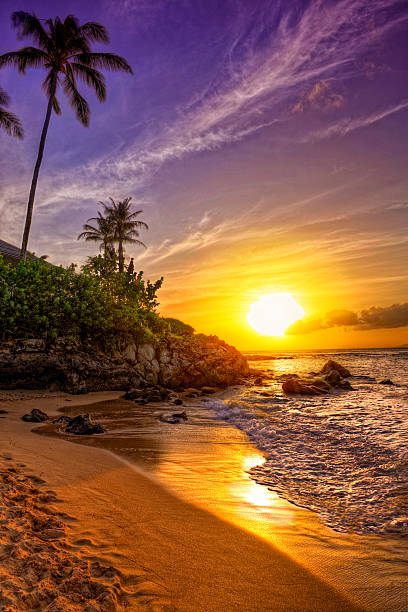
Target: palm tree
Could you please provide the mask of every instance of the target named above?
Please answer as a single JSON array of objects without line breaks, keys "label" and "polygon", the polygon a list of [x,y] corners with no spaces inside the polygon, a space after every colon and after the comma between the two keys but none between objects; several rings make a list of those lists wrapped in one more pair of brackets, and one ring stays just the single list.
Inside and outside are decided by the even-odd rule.
[{"label": "palm tree", "polygon": [[[114,238],[113,233],[113,225],[112,221],[109,217],[105,217],[98,211],[98,216],[88,219],[88,223],[83,225],[83,232],[79,234],[77,240],[84,239],[87,241],[100,242],[100,250],[103,249],[105,257],[109,251],[113,249],[113,242]],[[96,226],[88,224],[91,220],[96,222]]]},{"label": "palm tree", "polygon": [[103,102],[106,98],[106,88],[104,75],[97,69],[117,70],[132,73],[131,68],[125,59],[115,54],[107,53],[91,52],[90,47],[91,42],[109,43],[108,31],[100,24],[93,22],[86,22],[82,26],[74,15],[68,15],[63,22],[59,17],[46,20],[45,27],[35,15],[24,11],[17,11],[12,14],[12,23],[18,30],[19,38],[31,37],[38,46],[26,46],[17,51],[6,53],[0,56],[0,66],[16,66],[23,75],[27,67],[46,68],[47,75],[42,85],[48,99],[48,103],[29,195],[25,225],[21,249],[21,258],[26,256],[27,247],[32,217],[36,188],[48,129],[52,110],[57,114],[62,113],[56,94],[60,84],[79,121],[85,126],[89,126],[90,109],[88,103],[77,90],[77,81],[81,81],[94,90],[99,101]]},{"label": "palm tree", "polygon": [[113,226],[113,240],[118,243],[119,272],[124,272],[124,243],[130,243],[137,244],[146,248],[146,245],[138,239],[140,235],[138,229],[144,229],[148,230],[148,225],[144,222],[136,219],[144,211],[140,210],[132,212],[131,196],[121,201],[116,202],[110,197],[111,206],[101,202],[108,217],[112,222]]},{"label": "palm tree", "polygon": [[22,126],[20,121],[14,114],[7,111],[4,107],[7,107],[9,103],[9,97],[4,90],[0,86],[0,127],[6,131],[9,135],[17,137],[21,139],[23,138],[23,131]]}]

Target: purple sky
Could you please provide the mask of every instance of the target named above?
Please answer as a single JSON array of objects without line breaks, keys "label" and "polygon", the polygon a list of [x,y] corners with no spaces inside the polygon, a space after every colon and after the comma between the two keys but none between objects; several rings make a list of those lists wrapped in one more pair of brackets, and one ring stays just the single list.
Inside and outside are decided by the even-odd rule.
[{"label": "purple sky", "polygon": [[[151,229],[143,238],[150,248],[144,253],[128,248],[128,255],[140,255],[140,265],[151,278],[163,274],[168,282],[164,295],[168,310],[203,328],[211,313],[208,303],[212,296],[220,313],[242,288],[245,303],[270,290],[285,290],[301,296],[307,313],[335,304],[354,309],[407,301],[408,222],[408,3],[389,0],[313,0],[108,0],[80,1],[2,0],[0,7],[1,53],[22,46],[9,22],[12,10],[32,10],[41,18],[72,13],[82,20],[100,21],[112,35],[109,49],[127,58],[135,75],[107,74],[108,100],[103,105],[83,89],[92,106],[91,127],[83,129],[64,100],[62,117],[52,117],[39,184],[29,247],[38,254],[47,253],[55,263],[82,262],[96,247],[75,240],[85,220],[96,213],[96,201],[133,195]],[[43,76],[39,70],[29,70],[25,77],[5,68],[0,73],[0,84],[11,96],[10,109],[21,117],[26,136],[22,143],[0,133],[0,238],[18,244],[21,238],[26,202],[46,101],[40,85]]]}]

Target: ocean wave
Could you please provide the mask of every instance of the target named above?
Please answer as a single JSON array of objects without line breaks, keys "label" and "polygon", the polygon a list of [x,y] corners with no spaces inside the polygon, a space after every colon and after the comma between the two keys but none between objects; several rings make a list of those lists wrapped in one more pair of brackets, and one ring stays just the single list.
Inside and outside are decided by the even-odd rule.
[{"label": "ocean wave", "polygon": [[273,397],[262,396],[260,388],[252,387],[230,401],[215,401],[212,406],[218,418],[226,420],[247,434],[250,439],[266,456],[266,462],[249,470],[251,477],[258,483],[266,486],[294,504],[317,512],[325,524],[337,531],[361,533],[408,535],[408,422],[406,417],[408,409],[408,398],[405,385],[385,388],[356,377],[353,381],[356,391],[316,397],[290,397],[282,394],[278,381],[272,382],[267,389]]}]

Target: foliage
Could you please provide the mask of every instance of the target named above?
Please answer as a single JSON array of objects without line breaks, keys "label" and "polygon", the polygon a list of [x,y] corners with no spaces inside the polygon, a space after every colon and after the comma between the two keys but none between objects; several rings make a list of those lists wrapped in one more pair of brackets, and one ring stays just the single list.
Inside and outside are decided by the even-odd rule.
[{"label": "foliage", "polygon": [[180,336],[189,336],[193,335],[195,331],[193,327],[175,318],[166,317],[164,320],[169,326],[170,332],[175,335]]},{"label": "foliage", "polygon": [[0,66],[16,66],[19,72],[25,74],[27,68],[45,68],[47,73],[42,86],[51,102],[55,113],[61,114],[60,105],[55,93],[60,84],[79,120],[86,127],[89,123],[90,110],[88,103],[78,91],[77,82],[81,81],[93,90],[101,103],[106,100],[105,78],[98,68],[132,73],[132,69],[123,57],[110,53],[91,52],[91,43],[96,42],[105,44],[109,42],[108,31],[101,25],[94,22],[87,22],[81,25],[75,16],[69,14],[63,22],[59,17],[43,21],[34,14],[23,11],[15,11],[12,15],[13,26],[17,28],[19,38],[31,38],[35,46],[24,46],[20,50],[5,53],[0,56]]},{"label": "foliage", "polygon": [[10,112],[5,109],[9,104],[9,97],[5,91],[0,87],[0,127],[10,135],[22,139],[23,137],[23,131],[21,123],[19,119],[14,114]]},{"label": "foliage", "polygon": [[[98,202],[103,208],[105,216],[99,211],[97,217],[91,217],[83,227],[83,232],[79,234],[78,239],[84,239],[88,241],[100,242],[100,250],[103,250],[106,257],[108,251],[112,252],[114,249],[113,244],[118,242],[118,266],[119,272],[123,272],[125,267],[124,246],[125,243],[131,243],[145,247],[145,244],[139,240],[140,235],[139,230],[142,229],[148,230],[148,225],[144,222],[136,218],[143,212],[142,210],[132,211],[131,196],[121,201],[116,202],[113,198],[109,198],[111,203],[110,205],[103,202]],[[96,225],[89,225],[89,221],[96,222]]]},{"label": "foliage", "polygon": [[75,338],[81,341],[92,341],[96,347],[104,349],[123,348],[127,343],[158,340],[167,332],[168,327],[155,311],[158,305],[156,293],[162,284],[163,278],[155,282],[144,281],[142,272],[135,273],[132,268],[121,274],[113,270],[107,269],[108,261],[99,256],[91,259],[79,274],[72,265],[68,268],[55,267],[40,259],[21,260],[16,267],[6,265],[0,256],[0,331],[4,339],[26,338],[31,337],[44,338],[50,343],[59,336]]},{"label": "foliage", "polygon": [[[19,39],[30,38],[34,45],[25,46],[18,50],[0,55],[0,67],[16,67],[20,73],[25,74],[27,68],[41,68],[47,72],[42,87],[46,94],[48,102],[30,189],[21,249],[21,257],[25,259],[26,255],[38,178],[44,152],[46,138],[51,117],[52,111],[58,115],[62,113],[57,93],[61,87],[79,121],[85,126],[89,126],[90,106],[78,89],[78,83],[82,82],[94,91],[98,100],[102,103],[106,98],[106,87],[105,78],[100,69],[132,73],[132,69],[125,59],[112,53],[91,52],[92,43],[109,43],[108,31],[100,24],[93,22],[87,22],[81,25],[75,15],[69,15],[62,21],[59,16],[52,19],[39,19],[35,14],[22,11],[12,12],[12,25],[17,29]],[[0,124],[10,131],[14,121],[14,133],[18,136],[19,128],[17,119],[0,108]]]}]

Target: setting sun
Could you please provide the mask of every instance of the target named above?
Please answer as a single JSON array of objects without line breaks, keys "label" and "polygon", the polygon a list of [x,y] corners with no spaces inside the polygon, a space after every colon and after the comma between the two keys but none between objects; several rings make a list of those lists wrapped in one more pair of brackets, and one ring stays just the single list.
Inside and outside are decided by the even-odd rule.
[{"label": "setting sun", "polygon": [[283,336],[286,329],[294,322],[304,317],[305,313],[303,309],[294,299],[289,293],[276,293],[263,296],[256,302],[252,304],[249,312],[247,316],[247,320],[253,329],[263,335],[274,336]]}]

